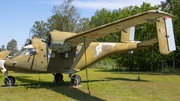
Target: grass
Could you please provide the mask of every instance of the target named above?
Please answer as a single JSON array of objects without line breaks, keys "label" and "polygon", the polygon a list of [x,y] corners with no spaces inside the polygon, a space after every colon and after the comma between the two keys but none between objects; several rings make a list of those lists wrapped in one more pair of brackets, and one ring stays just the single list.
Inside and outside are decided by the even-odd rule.
[{"label": "grass", "polygon": [[[123,72],[115,71],[100,69],[88,69],[89,84],[91,95],[90,97],[88,94],[86,76],[85,70],[81,72],[77,73],[82,77],[82,84],[81,82],[82,87],[76,88],[71,88],[72,85],[69,78],[67,74],[64,74],[64,83],[56,84],[58,83],[52,83],[53,79],[53,74],[23,74],[10,72],[9,75],[16,77],[16,82],[15,87],[9,87],[11,88],[4,87],[4,75],[0,73],[0,87],[1,85],[0,94],[0,100],[3,101],[32,101],[77,101],[75,100],[82,101],[102,101],[106,100],[111,101],[119,101],[123,100],[124,101],[139,100],[141,101],[146,100],[152,101],[156,100],[165,101],[178,101],[180,98],[180,74],[176,73],[171,73],[149,72]],[[138,80],[138,76],[141,78]],[[39,80],[40,77],[40,82]]]}]

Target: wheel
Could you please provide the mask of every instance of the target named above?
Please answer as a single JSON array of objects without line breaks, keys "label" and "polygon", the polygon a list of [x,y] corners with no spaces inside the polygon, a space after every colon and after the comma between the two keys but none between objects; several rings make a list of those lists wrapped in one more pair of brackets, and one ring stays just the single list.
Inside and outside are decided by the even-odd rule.
[{"label": "wheel", "polygon": [[63,81],[63,75],[60,73],[56,73],[54,76],[54,78],[57,84],[58,83],[59,83]]},{"label": "wheel", "polygon": [[[73,79],[71,78],[71,82],[72,82],[72,84],[77,85],[77,80],[78,80],[78,86],[81,83],[81,77],[79,75],[76,74],[71,77],[75,78],[75,79]],[[75,79],[77,79],[76,81]]]},{"label": "wheel", "polygon": [[[6,78],[4,80],[5,85],[8,86],[13,86],[15,83],[15,78],[12,76],[8,76],[9,80]],[[11,83],[9,81],[10,79]]]}]

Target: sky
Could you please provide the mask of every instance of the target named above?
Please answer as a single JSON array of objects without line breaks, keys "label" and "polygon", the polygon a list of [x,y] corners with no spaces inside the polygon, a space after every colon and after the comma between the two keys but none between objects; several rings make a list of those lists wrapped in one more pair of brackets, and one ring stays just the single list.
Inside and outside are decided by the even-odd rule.
[{"label": "sky", "polygon": [[[36,20],[37,21],[41,21],[47,22],[47,18],[48,18],[54,14],[52,12],[53,6],[58,6],[65,0],[0,0],[0,47],[3,45],[7,46],[8,42],[9,42],[13,39],[17,40],[17,45],[18,49],[21,49],[25,42],[29,37],[29,32]],[[130,5],[135,6],[135,5],[140,6],[143,2],[150,3],[152,4],[150,5],[155,5],[160,4],[160,1],[166,1],[164,0],[75,0],[71,3],[80,11],[81,15],[81,18],[86,17],[91,18],[91,16],[95,15],[96,10],[100,10],[103,8],[107,8],[105,9],[112,10],[122,8],[123,8]]]}]

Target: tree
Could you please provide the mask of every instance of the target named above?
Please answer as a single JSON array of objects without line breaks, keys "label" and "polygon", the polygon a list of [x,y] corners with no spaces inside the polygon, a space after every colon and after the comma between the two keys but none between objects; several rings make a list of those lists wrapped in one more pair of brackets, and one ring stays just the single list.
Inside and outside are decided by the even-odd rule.
[{"label": "tree", "polygon": [[12,39],[9,43],[8,41],[7,48],[7,49],[11,51],[10,56],[11,56],[17,53],[18,52],[17,47],[17,41],[14,39]]},{"label": "tree", "polygon": [[[102,8],[104,9],[98,10],[96,11],[94,16],[91,17],[90,28],[94,28],[100,26],[111,22],[116,20],[118,19],[111,19],[113,18],[112,15],[111,11],[106,9],[107,8]],[[101,42],[112,42],[110,41],[114,40],[114,33],[113,35],[109,35],[102,38],[97,39],[96,41]]]},{"label": "tree", "polygon": [[64,0],[64,2],[58,6],[54,6],[52,11],[54,15],[49,19],[50,22],[51,20],[53,24],[52,28],[60,31],[73,32],[75,32],[77,29],[78,24],[77,23],[80,17],[80,14],[77,8],[74,7],[76,6],[71,5],[71,4],[73,0]]},{"label": "tree", "polygon": [[25,44],[23,45],[28,45],[30,41],[30,39],[26,39]]},{"label": "tree", "polygon": [[89,26],[90,21],[89,18],[81,18],[79,21],[77,31],[76,29],[76,33],[84,32],[85,31],[90,29],[90,24]]},{"label": "tree", "polygon": [[31,37],[43,38],[43,34],[42,34],[43,32],[46,38],[49,32],[50,27],[49,29],[50,25],[49,23],[45,23],[42,21],[36,21],[35,24],[34,24],[32,29],[31,30],[32,34],[33,32],[33,36]]},{"label": "tree", "polygon": [[0,49],[0,51],[4,51],[5,49],[5,45],[2,45]]}]

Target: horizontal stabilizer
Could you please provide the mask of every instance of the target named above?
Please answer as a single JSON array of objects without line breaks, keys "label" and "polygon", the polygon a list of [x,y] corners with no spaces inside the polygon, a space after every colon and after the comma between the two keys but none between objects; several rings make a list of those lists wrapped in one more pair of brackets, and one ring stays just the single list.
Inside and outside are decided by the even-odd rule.
[{"label": "horizontal stabilizer", "polygon": [[152,45],[158,42],[158,38],[157,37],[147,40],[143,41],[139,43],[138,44],[139,47],[143,47]]}]

